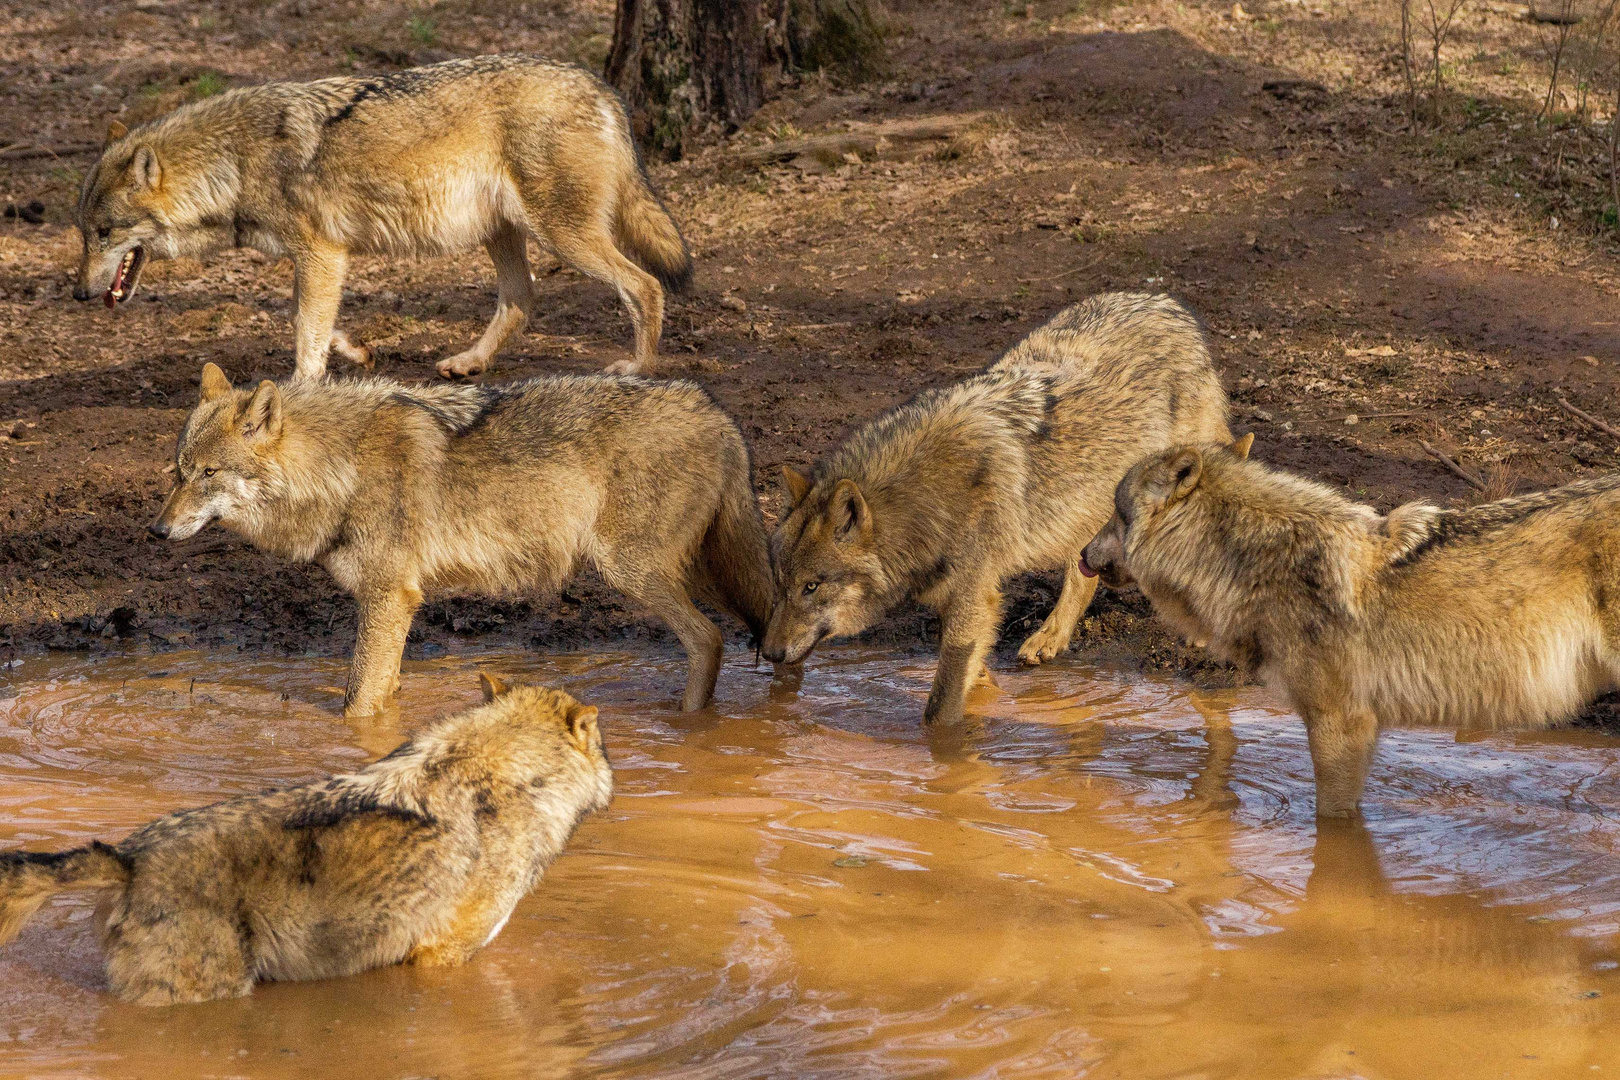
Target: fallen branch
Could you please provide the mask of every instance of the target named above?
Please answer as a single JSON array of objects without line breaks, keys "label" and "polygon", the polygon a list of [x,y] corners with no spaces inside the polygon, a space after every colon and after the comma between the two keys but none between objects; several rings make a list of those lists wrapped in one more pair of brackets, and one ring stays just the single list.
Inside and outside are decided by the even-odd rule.
[{"label": "fallen branch", "polygon": [[1444,452],[1425,441],[1420,441],[1420,446],[1429,454],[1438,460],[1451,471],[1476,489],[1482,491],[1486,490],[1486,485],[1483,480],[1465,468]]},{"label": "fallen branch", "polygon": [[1620,430],[1579,408],[1562,398],[1558,398],[1557,402],[1562,409],[1589,425],[1615,438],[1620,440]]},{"label": "fallen branch", "polygon": [[1358,421],[1401,417],[1417,415],[1425,410],[1406,410],[1408,411],[1391,412],[1372,414],[1348,414],[1343,417],[1325,417],[1296,419],[1294,423],[1306,423],[1321,422],[1342,423],[1352,416],[1357,416]]},{"label": "fallen branch", "polygon": [[872,155],[880,151],[880,142],[908,142],[950,139],[983,119],[989,114],[981,112],[925,117],[920,119],[891,121],[838,134],[783,141],[742,150],[736,156],[736,162],[750,167],[806,156],[837,159],[848,153]]},{"label": "fallen branch", "polygon": [[65,157],[97,152],[102,148],[99,144],[74,144],[52,147],[26,143],[13,144],[0,148],[0,159],[11,161],[48,157]]}]

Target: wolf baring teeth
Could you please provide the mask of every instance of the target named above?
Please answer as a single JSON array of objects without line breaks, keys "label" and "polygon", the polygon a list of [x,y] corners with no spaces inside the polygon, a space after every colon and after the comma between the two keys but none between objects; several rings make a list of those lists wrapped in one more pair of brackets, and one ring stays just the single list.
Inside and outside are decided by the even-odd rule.
[{"label": "wolf baring teeth", "polygon": [[431,255],[484,247],[496,265],[498,298],[495,314],[477,343],[439,363],[439,374],[456,378],[481,373],[532,314],[537,300],[525,246],[531,238],[574,268],[617,289],[634,323],[634,358],[612,366],[618,373],[654,373],[666,290],[681,290],[691,280],[692,262],[684,241],[641,167],[622,104],[607,84],[579,67],[516,54],[462,59],[386,75],[243,87],[197,102],[133,130],[113,122],[101,157],[85,178],[75,216],[84,243],[74,296],[84,302],[99,294],[111,308],[134,295],[145,262],[246,247],[293,260],[296,372],[306,378],[324,373],[329,349],[366,368],[371,353],[335,327],[348,260],[354,254]]},{"label": "wolf baring teeth", "polygon": [[998,635],[1002,580],[1024,570],[1066,567],[1062,592],[1050,616],[1021,646],[1019,660],[1037,665],[1064,652],[1097,584],[1079,571],[1080,549],[1109,518],[1114,488],[1130,463],[1158,448],[1189,440],[1229,441],[1226,400],[1195,317],[1168,295],[1102,294],[1065,309],[982,373],[950,387],[929,391],[863,427],[807,476],[783,470],[791,505],[771,540],[777,600],[761,651],[774,662],[800,662],[822,639],[856,634],[909,596],[941,613],[940,659],[924,716],[929,722],[961,719],[968,687],[985,673],[985,657]]}]

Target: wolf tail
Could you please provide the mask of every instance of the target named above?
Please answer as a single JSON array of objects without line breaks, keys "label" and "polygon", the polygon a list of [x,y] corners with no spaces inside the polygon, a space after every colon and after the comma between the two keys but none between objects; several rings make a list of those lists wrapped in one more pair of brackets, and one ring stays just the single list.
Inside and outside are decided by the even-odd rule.
[{"label": "wolf tail", "polygon": [[615,226],[615,239],[618,247],[657,279],[670,292],[682,292],[690,283],[693,272],[693,262],[686,244],[668,211],[638,169],[623,186],[618,205]]},{"label": "wolf tail", "polygon": [[10,941],[49,896],[68,890],[122,886],[129,882],[129,866],[112,846],[96,841],[89,847],[54,853],[26,852],[0,852],[0,945]]},{"label": "wolf tail", "polygon": [[740,468],[723,470],[718,508],[705,538],[699,558],[716,595],[712,598],[743,620],[757,644],[769,621],[774,595],[770,568],[767,536],[753,491],[745,453]]}]

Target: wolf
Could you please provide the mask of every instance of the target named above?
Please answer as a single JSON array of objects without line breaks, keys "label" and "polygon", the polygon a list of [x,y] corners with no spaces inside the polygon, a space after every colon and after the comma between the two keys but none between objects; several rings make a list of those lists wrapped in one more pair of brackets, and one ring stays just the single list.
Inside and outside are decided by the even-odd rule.
[{"label": "wolf", "polygon": [[983,372],[956,384],[923,393],[859,429],[806,476],[788,467],[782,475],[790,505],[771,538],[776,603],[761,649],[774,662],[800,662],[822,639],[856,634],[906,598],[914,598],[942,616],[940,659],[924,713],[926,721],[959,721],[970,682],[985,676],[984,657],[997,639],[1003,578],[1025,570],[1066,567],[1061,595],[1043,625],[1021,645],[1019,660],[1036,665],[1065,651],[1096,586],[1077,571],[1081,548],[1110,517],[1112,491],[1128,466],[1149,451],[1187,441],[1229,439],[1226,399],[1195,316],[1168,295],[1109,292],[1064,309]]},{"label": "wolf", "polygon": [[613,586],[652,610],[675,632],[689,657],[683,709],[700,709],[712,698],[722,651],[722,632],[693,604],[694,595],[737,615],[757,638],[764,628],[772,600],[767,539],[754,494],[748,448],[733,421],[696,384],[607,375],[545,377],[508,384],[409,386],[383,379],[263,381],[252,390],[235,390],[216,364],[203,368],[199,400],[178,437],[172,490],[149,531],[161,538],[182,541],[215,520],[263,550],[292,561],[320,563],[359,604],[359,627],[344,704],[347,716],[373,714],[397,691],[401,654],[413,616],[427,590],[497,593],[517,589],[556,590],[583,565],[591,565]]},{"label": "wolf", "polygon": [[665,289],[680,290],[691,280],[692,260],[677,227],[646,178],[621,100],[603,81],[573,65],[513,53],[456,60],[391,74],[239,88],[195,103],[132,130],[114,121],[100,158],[84,179],[76,214],[83,245],[74,297],[83,301],[100,294],[110,308],[133,296],[148,258],[198,257],[233,246],[293,259],[296,374],[320,377],[331,347],[351,362],[370,367],[370,351],[335,329],[348,259],[355,254],[410,256],[460,252],[482,244],[496,265],[497,311],[478,343],[436,365],[446,378],[477,375],[534,313],[536,298],[525,247],[529,237],[587,275],[613,285],[628,309],[635,329],[634,359],[613,364],[611,372],[652,374],[657,362]]},{"label": "wolf", "polygon": [[114,844],[99,843],[63,852],[0,852],[0,945],[12,938],[47,897],[69,889],[103,890],[96,921],[113,993],[132,1004],[165,1005],[246,996],[257,981],[309,980],[343,976],[400,962],[459,965],[491,941],[563,848],[585,816],[609,805],[613,780],[594,709],[559,690],[522,686],[488,674],[480,676],[485,704],[442,720],[356,773],[169,814]]},{"label": "wolf", "polygon": [[1233,446],[1191,445],[1162,450],[1134,465],[1118,485],[1113,519],[1084,550],[1082,568],[1115,587],[1135,582],[1170,626],[1281,691],[1305,722],[1313,765],[1318,817],[1346,817],[1357,813],[1380,728],[1431,725],[1488,730],[1543,727],[1568,719],[1620,678],[1620,473],[1455,511],[1413,501],[1383,515],[1320,484],[1247,459],[1251,435]]}]

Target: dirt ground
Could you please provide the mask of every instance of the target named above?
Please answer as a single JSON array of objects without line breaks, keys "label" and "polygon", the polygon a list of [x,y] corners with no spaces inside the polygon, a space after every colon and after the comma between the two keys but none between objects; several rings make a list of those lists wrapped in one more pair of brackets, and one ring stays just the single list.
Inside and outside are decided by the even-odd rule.
[{"label": "dirt ground", "polygon": [[[1386,14],[1370,4],[990,3],[893,0],[887,71],[862,81],[820,76],[792,80],[745,130],[650,171],[698,255],[695,290],[671,303],[664,342],[674,373],[702,381],[744,426],[768,519],[777,513],[779,466],[808,466],[854,424],[922,389],[972,373],[1069,302],[1103,288],[1165,288],[1205,318],[1241,430],[1257,432],[1256,454],[1387,507],[1415,496],[1446,502],[1481,497],[1420,446],[1426,440],[1479,472],[1496,494],[1554,484],[1616,465],[1615,440],[1563,411],[1559,398],[1609,421],[1620,364],[1615,239],[1601,227],[1599,151],[1580,131],[1534,125],[1536,32],[1504,3],[1467,9],[1453,46],[1464,107],[1452,123],[1413,129],[1404,114]],[[145,534],[167,490],[174,440],[207,359],[241,382],[291,373],[290,268],[248,252],[149,266],[136,300],[114,311],[70,300],[76,187],[110,118],[141,119],[228,85],[394,68],[453,56],[522,49],[600,64],[613,7],[607,0],[445,0],[432,6],[329,0],[16,0],[1,5],[0,202],[44,211],[0,219],[0,656],[46,648],[223,647],[340,653],[352,642],[355,609],[318,568],[287,566],[215,528],[176,546]],[[432,361],[472,340],[493,308],[493,270],[482,254],[417,262],[360,259],[350,279],[342,323],[377,347],[379,373],[411,381],[433,378]],[[595,581],[581,580],[556,598],[434,600],[416,620],[411,656],[478,643],[556,646],[665,633]],[[627,353],[629,324],[611,291],[541,258],[545,314],[487,379],[592,371]],[[741,148],[880,122],[984,110],[986,119],[949,143],[897,143],[873,155],[742,168]],[[1140,597],[1104,593],[1076,645],[1218,680],[1222,674],[1155,628]],[[1010,583],[1004,648],[1035,627],[1057,592],[1054,574]],[[909,610],[874,630],[876,639],[918,645],[936,632],[928,616]],[[1552,181],[1542,158],[1562,146]]]}]

